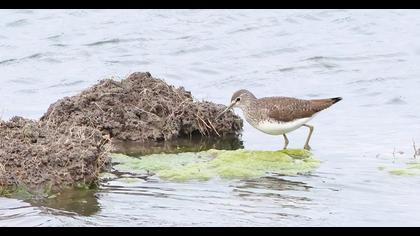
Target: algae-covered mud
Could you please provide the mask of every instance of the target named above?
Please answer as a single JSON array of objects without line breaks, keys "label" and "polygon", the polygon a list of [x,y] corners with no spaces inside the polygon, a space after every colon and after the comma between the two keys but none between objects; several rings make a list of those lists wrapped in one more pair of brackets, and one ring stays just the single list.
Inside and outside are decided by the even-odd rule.
[{"label": "algae-covered mud", "polygon": [[95,185],[98,181],[99,172],[106,170],[109,166],[109,154],[107,148],[107,141],[97,129],[79,126],[68,127],[62,126],[54,129],[50,129],[43,122],[39,122],[18,117],[14,117],[8,122],[0,122],[0,173],[0,194],[4,195],[19,196],[25,197],[29,192],[43,195],[62,190],[69,187],[74,187],[78,185]]},{"label": "algae-covered mud", "polygon": [[406,176],[420,176],[420,162],[418,161],[411,161],[413,162],[409,162],[404,166],[397,168],[391,168],[388,172],[393,175]]},{"label": "algae-covered mud", "polygon": [[140,174],[147,176],[156,174],[159,178],[166,180],[178,181],[199,180],[208,180],[214,178],[237,178],[241,179],[263,177],[269,174],[290,175],[294,175],[307,173],[319,165],[319,161],[312,157],[310,153],[304,150],[297,149],[293,150],[269,151],[261,151],[239,150],[232,151],[224,150],[212,150],[194,153],[191,152],[174,154],[155,154],[146,156],[132,157],[120,154],[112,154],[113,167],[116,171],[120,172]]}]

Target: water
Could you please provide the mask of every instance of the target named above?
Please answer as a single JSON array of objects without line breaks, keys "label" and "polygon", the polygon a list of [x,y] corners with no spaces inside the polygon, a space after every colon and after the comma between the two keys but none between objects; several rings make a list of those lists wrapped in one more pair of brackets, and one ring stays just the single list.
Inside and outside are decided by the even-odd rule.
[{"label": "water", "polygon": [[[82,196],[69,194],[59,201],[43,204],[25,202],[14,199],[0,198],[0,226],[98,226],[121,225],[146,226],[188,226],[192,225],[225,226],[411,226],[420,223],[419,178],[389,175],[387,168],[399,167],[413,158],[412,140],[420,144],[420,101],[418,97],[420,86],[420,40],[420,11],[416,10],[1,10],[0,15],[0,115],[4,120],[16,115],[38,119],[53,102],[62,97],[76,94],[101,79],[110,77],[123,78],[134,71],[150,71],[153,76],[165,79],[168,83],[187,88],[196,98],[227,104],[232,93],[241,87],[251,90],[257,97],[275,95],[315,98],[342,96],[344,100],[321,113],[310,122],[315,128],[311,145],[314,153],[322,162],[321,167],[309,175],[248,180],[178,183],[139,180],[131,183],[112,181],[103,184],[97,192],[89,192]],[[262,134],[246,124],[242,142],[246,149],[274,150],[283,146],[282,137]],[[290,147],[302,147],[308,130],[303,127],[289,135]]]}]

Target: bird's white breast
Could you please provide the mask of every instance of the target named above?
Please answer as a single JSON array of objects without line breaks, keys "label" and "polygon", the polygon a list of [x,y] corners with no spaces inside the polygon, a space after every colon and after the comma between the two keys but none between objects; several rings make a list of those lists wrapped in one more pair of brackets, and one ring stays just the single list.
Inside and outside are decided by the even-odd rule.
[{"label": "bird's white breast", "polygon": [[254,126],[254,127],[263,132],[269,134],[274,135],[278,135],[287,133],[292,131],[300,127],[304,124],[311,120],[314,117],[310,117],[308,118],[304,118],[298,119],[288,122],[279,122],[271,120],[268,120],[260,122]]}]

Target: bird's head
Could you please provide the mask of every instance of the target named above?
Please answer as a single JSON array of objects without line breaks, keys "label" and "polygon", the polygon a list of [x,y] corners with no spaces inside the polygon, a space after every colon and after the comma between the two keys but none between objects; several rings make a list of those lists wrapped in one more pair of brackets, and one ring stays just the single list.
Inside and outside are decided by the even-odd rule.
[{"label": "bird's head", "polygon": [[236,91],[232,96],[230,105],[222,112],[216,117],[216,119],[218,118],[229,110],[235,107],[241,108],[241,109],[248,105],[249,105],[250,102],[256,99],[256,97],[249,91],[245,89],[243,89]]}]

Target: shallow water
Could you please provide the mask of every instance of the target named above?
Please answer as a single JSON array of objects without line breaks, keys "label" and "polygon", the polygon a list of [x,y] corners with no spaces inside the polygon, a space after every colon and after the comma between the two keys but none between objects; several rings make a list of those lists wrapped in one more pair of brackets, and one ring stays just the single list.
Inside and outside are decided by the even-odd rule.
[{"label": "shallow water", "polygon": [[[393,176],[387,172],[413,159],[413,140],[420,146],[420,83],[418,62],[420,58],[420,11],[413,10],[1,10],[0,15],[0,115],[4,120],[16,115],[39,119],[51,103],[64,96],[73,95],[104,78],[110,77],[123,78],[134,71],[150,71],[153,76],[165,79],[168,83],[186,87],[196,98],[227,104],[233,92],[240,88],[250,89],[257,97],[275,95],[314,98],[342,96],[344,100],[322,112],[310,122],[316,127],[311,144],[314,153],[322,162],[321,166],[309,175],[294,177],[275,177],[252,180],[217,180],[205,182],[174,183],[156,180],[116,181],[105,182],[97,192],[70,193],[61,198],[46,203],[26,202],[14,199],[0,198],[0,226],[100,226],[121,225],[144,226],[188,226],[193,225],[226,226],[412,226],[420,223],[419,187],[420,177]],[[277,150],[284,144],[281,137],[262,134],[246,124],[241,145],[248,149]],[[289,135],[290,147],[301,148],[308,130],[302,128]]]}]

